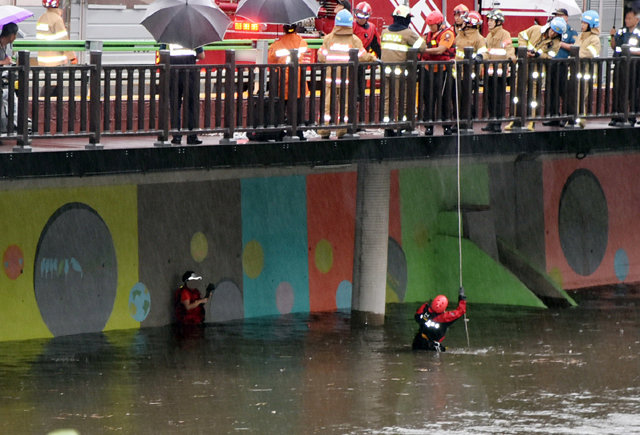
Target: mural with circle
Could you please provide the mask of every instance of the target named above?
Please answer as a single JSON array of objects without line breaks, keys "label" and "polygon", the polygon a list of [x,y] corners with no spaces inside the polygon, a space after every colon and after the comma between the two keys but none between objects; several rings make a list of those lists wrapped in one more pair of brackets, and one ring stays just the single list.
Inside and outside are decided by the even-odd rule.
[{"label": "mural with circle", "polygon": [[222,322],[244,318],[243,298],[241,290],[237,284],[231,280],[223,280],[215,285],[215,289],[210,297],[210,301],[205,308],[205,322]]},{"label": "mural with circle", "polygon": [[37,304],[43,319],[53,336],[102,331],[111,314],[116,296],[118,272],[116,255],[110,230],[95,210],[83,203],[68,203],[60,208],[51,216],[43,229],[38,242],[34,264],[34,287]]},{"label": "mural with circle", "polygon": [[593,273],[599,266],[604,256],[607,247],[608,237],[608,212],[607,201],[601,186],[596,176],[590,171],[586,169],[578,169],[566,180],[560,199],[558,217],[558,228],[561,246],[567,261],[573,270],[580,275],[587,276]]},{"label": "mural with circle", "polygon": [[305,312],[309,310],[309,290],[306,197],[304,176],[243,179],[241,184],[242,246],[244,311],[245,317],[251,317],[281,314],[282,311],[293,312]]}]

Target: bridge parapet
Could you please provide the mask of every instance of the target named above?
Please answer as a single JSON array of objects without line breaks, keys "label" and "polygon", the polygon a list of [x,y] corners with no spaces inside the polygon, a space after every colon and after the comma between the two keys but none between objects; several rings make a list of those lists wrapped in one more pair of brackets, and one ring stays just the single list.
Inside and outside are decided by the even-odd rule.
[{"label": "bridge parapet", "polygon": [[[382,128],[392,135],[414,135],[418,132],[429,132],[435,125],[469,127],[475,122],[513,122],[516,129],[523,129],[531,122],[553,120],[571,127],[584,125],[584,119],[607,118],[630,120],[640,115],[640,57],[631,55],[629,47],[625,45],[622,56],[613,58],[579,59],[575,50],[569,59],[543,59],[527,57],[525,49],[519,48],[517,61],[473,60],[469,54],[463,61],[420,62],[414,49],[409,54],[407,63],[361,63],[353,52],[348,63],[253,65],[236,64],[233,50],[227,51],[226,62],[220,65],[169,65],[168,53],[162,53],[159,65],[102,65],[100,51],[92,51],[89,64],[58,67],[30,66],[28,51],[20,52],[18,65],[4,68],[7,86],[16,92],[5,92],[5,130],[2,137],[18,141],[14,151],[28,151],[31,138],[88,137],[88,148],[99,147],[102,136],[140,135],[157,136],[156,145],[167,145],[168,135],[184,133],[189,126],[191,134],[222,133],[226,143],[233,143],[234,133],[244,132],[255,138],[275,137],[289,141],[296,140],[306,130],[336,131],[354,138],[359,129]],[[187,126],[187,105],[178,105],[179,83],[194,79],[195,88],[185,90],[185,101],[197,93],[193,125]]]}]

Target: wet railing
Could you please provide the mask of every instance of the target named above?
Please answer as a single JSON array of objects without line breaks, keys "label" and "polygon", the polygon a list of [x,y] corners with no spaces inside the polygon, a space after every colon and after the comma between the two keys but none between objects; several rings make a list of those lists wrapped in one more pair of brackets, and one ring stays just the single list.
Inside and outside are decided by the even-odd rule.
[{"label": "wet railing", "polygon": [[[586,118],[618,118],[626,120],[640,115],[640,57],[631,55],[628,47],[624,47],[623,56],[614,58],[579,59],[576,48],[568,59],[550,59],[528,58],[525,49],[519,47],[517,61],[475,61],[468,48],[464,61],[423,62],[417,60],[417,50],[409,50],[408,61],[401,63],[361,63],[352,49],[349,63],[299,64],[294,52],[290,65],[248,65],[235,63],[235,51],[228,50],[223,65],[170,65],[168,52],[162,51],[158,65],[101,65],[101,52],[92,50],[89,64],[58,67],[29,66],[29,52],[20,51],[18,66],[2,67],[5,88],[0,137],[17,140],[15,151],[26,151],[33,138],[88,137],[88,148],[101,146],[101,136],[144,135],[155,137],[155,146],[168,146],[171,134],[221,133],[221,143],[233,143],[235,133],[246,132],[252,138],[275,137],[286,141],[300,139],[306,130],[316,130],[325,137],[333,130],[340,137],[356,137],[361,128],[381,128],[393,134],[431,134],[435,125],[447,127],[460,124],[462,131],[470,131],[474,122],[513,123],[513,129],[525,129],[528,123],[544,120],[557,120],[569,127],[582,125]],[[184,101],[196,101],[194,105],[178,104],[180,92]]]}]

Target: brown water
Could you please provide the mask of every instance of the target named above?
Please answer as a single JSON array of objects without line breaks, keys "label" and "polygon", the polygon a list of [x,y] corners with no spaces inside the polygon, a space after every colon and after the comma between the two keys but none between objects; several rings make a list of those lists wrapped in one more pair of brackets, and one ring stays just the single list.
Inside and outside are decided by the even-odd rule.
[{"label": "brown water", "polygon": [[218,434],[233,433],[298,434],[496,434],[640,434],[640,308],[622,296],[612,300],[588,303],[573,310],[540,310],[470,305],[468,347],[462,320],[452,326],[445,342],[450,347],[446,353],[414,352],[409,349],[416,326],[411,316],[418,305],[389,305],[385,327],[352,328],[346,313],[267,318],[207,327],[196,336],[178,336],[171,327],[82,335],[46,340],[0,343],[0,434],[45,434],[56,429],[71,428],[82,434]]}]

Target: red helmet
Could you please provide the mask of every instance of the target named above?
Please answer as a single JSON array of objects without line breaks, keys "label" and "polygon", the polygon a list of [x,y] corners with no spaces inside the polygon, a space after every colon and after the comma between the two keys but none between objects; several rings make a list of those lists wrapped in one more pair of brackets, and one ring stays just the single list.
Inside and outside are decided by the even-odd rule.
[{"label": "red helmet", "polygon": [[431,11],[426,18],[426,23],[429,25],[441,24],[444,20],[443,14],[438,11]]},{"label": "red helmet", "polygon": [[476,11],[470,11],[464,18],[464,22],[471,26],[477,26],[482,25],[483,21],[480,14]]},{"label": "red helmet", "polygon": [[42,3],[43,7],[50,8],[58,8],[60,5],[60,1],[58,0],[43,0]]},{"label": "red helmet", "polygon": [[430,305],[431,310],[435,313],[439,314],[444,312],[446,309],[448,305],[448,300],[446,296],[442,295],[437,295],[433,300]]},{"label": "red helmet", "polygon": [[455,6],[453,10],[454,14],[461,14],[468,13],[469,11],[468,7],[462,3]]},{"label": "red helmet", "polygon": [[371,5],[365,1],[361,1],[363,2],[358,3],[355,8],[354,11],[354,15],[358,18],[363,19],[367,19],[371,16],[372,9]]}]

